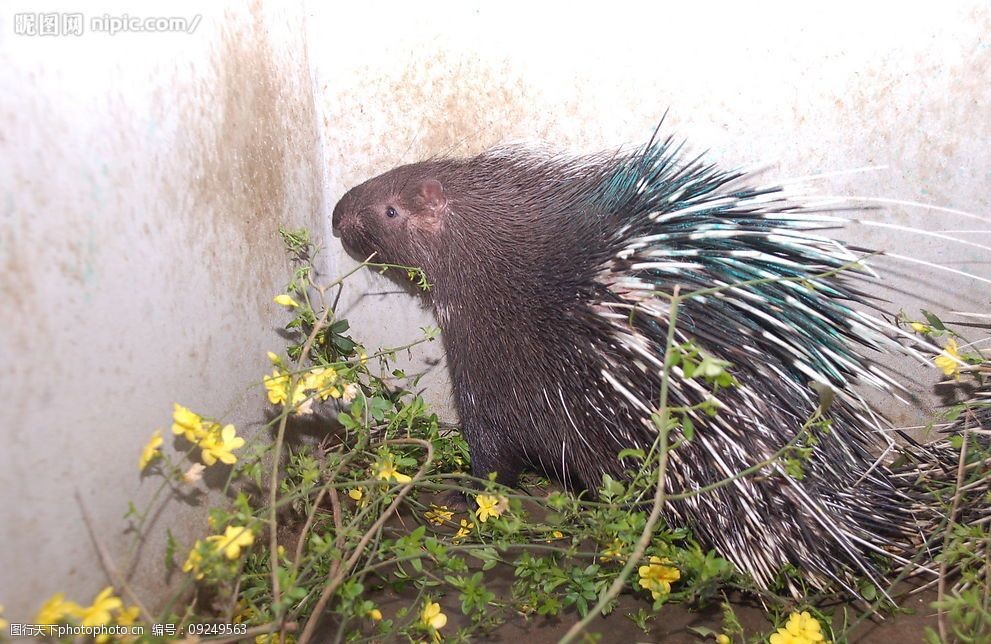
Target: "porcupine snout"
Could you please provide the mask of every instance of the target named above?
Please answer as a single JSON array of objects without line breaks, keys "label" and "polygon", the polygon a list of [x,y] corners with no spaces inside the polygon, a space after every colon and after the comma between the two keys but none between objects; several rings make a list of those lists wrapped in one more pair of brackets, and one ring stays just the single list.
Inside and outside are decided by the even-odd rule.
[{"label": "porcupine snout", "polygon": [[332,216],[332,228],[334,236],[339,238],[342,237],[342,228],[346,226],[350,227],[354,219],[353,215],[349,216],[349,200],[346,195],[335,206]]}]

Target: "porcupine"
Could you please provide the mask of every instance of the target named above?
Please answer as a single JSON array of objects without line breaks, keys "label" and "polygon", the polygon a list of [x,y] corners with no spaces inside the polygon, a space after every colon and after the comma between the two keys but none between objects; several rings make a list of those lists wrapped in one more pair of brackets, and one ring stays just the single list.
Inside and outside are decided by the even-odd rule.
[{"label": "porcupine", "polygon": [[[831,213],[797,202],[782,185],[756,186],[752,175],[681,157],[681,145],[656,137],[640,149],[583,156],[560,155],[522,146],[503,146],[466,159],[442,158],[398,167],[348,190],[333,210],[333,226],[348,251],[379,262],[422,267],[433,286],[425,295],[438,318],[472,472],[513,486],[524,469],[545,473],[573,491],[596,490],[605,474],[619,479],[634,463],[616,458],[623,448],[649,448],[658,437],[650,418],[660,390],[671,294],[713,287],[726,288],[682,301],[674,336],[678,344],[691,340],[707,354],[729,362],[738,386],[718,391],[720,411],[714,418],[692,411],[695,437],[670,453],[666,482],[671,491],[687,491],[713,484],[774,456],[815,412],[820,402],[810,383],[821,383],[836,393],[826,413],[832,424],[805,461],[802,480],[788,475],[778,460],[756,477],[739,477],[726,486],[665,506],[668,523],[691,526],[697,538],[766,588],[786,564],[797,567],[811,587],[826,588],[836,583],[856,596],[855,576],[884,580],[873,559],[878,555],[904,561],[918,551],[921,533],[935,520],[936,509],[921,501],[910,475],[896,475],[877,459],[882,447],[875,414],[852,387],[863,382],[888,390],[899,388],[893,377],[866,357],[868,350],[913,351],[909,334],[881,319],[874,303],[857,285],[870,272],[858,262],[865,253],[813,232],[842,222]],[[690,408],[712,394],[674,367],[669,378],[669,405]]]}]

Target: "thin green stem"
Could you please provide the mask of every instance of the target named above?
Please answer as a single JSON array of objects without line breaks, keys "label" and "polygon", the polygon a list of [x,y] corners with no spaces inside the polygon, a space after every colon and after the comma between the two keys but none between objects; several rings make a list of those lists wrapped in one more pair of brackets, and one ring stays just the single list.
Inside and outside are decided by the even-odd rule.
[{"label": "thin green stem", "polygon": [[347,561],[338,567],[319,598],[308,620],[299,640],[299,644],[306,644],[312,637],[328,601],[362,554],[368,543],[381,528],[387,519],[395,512],[399,505],[424,475],[432,463],[434,455],[434,449],[431,442],[420,439],[407,438],[386,440],[383,444],[420,444],[426,449],[427,453],[423,463],[415,475],[400,490],[391,504],[378,518],[366,532],[355,547]]},{"label": "thin green stem", "polygon": [[[273,604],[277,621],[282,619],[283,608],[280,601],[280,590],[278,558],[278,516],[277,511],[279,472],[281,456],[290,409],[285,405],[280,416],[278,431],[273,448],[272,463],[269,492],[269,538]],[[326,307],[307,338],[299,357],[300,361],[306,359],[318,333],[324,326],[332,310]],[[299,374],[291,376],[288,388],[290,403],[299,381]]]},{"label": "thin green stem", "polygon": [[670,362],[680,302],[679,287],[675,286],[671,302],[664,356],[664,368],[662,377],[657,425],[659,434],[658,439],[660,453],[654,499],[650,513],[634,549],[624,566],[605,593],[600,596],[598,601],[581,620],[574,624],[560,640],[560,644],[567,644],[575,639],[595,619],[602,614],[607,605],[615,599],[625,586],[635,567],[639,565],[653,538],[653,532],[659,520],[666,501],[665,478],[669,452],[667,443],[669,410],[667,406],[669,384]]}]

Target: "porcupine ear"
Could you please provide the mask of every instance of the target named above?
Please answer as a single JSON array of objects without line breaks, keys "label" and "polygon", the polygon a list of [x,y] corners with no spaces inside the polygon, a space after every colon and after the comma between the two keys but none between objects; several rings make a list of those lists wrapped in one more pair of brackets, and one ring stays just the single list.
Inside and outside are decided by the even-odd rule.
[{"label": "porcupine ear", "polygon": [[444,192],[444,188],[440,181],[433,179],[426,179],[420,184],[417,196],[423,208],[430,213],[439,218],[447,204],[447,199]]}]

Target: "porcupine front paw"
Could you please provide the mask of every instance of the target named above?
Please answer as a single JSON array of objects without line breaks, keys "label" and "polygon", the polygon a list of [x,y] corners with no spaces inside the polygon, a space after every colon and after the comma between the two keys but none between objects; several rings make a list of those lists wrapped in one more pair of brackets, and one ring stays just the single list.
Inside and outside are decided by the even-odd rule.
[{"label": "porcupine front paw", "polygon": [[522,465],[514,458],[504,455],[487,453],[483,451],[471,449],[471,468],[472,474],[476,479],[492,480],[501,485],[512,488],[517,486],[522,469]]},{"label": "porcupine front paw", "polygon": [[467,493],[460,490],[450,490],[440,495],[437,505],[444,507],[456,513],[465,513],[473,511],[477,505],[469,497]]}]

